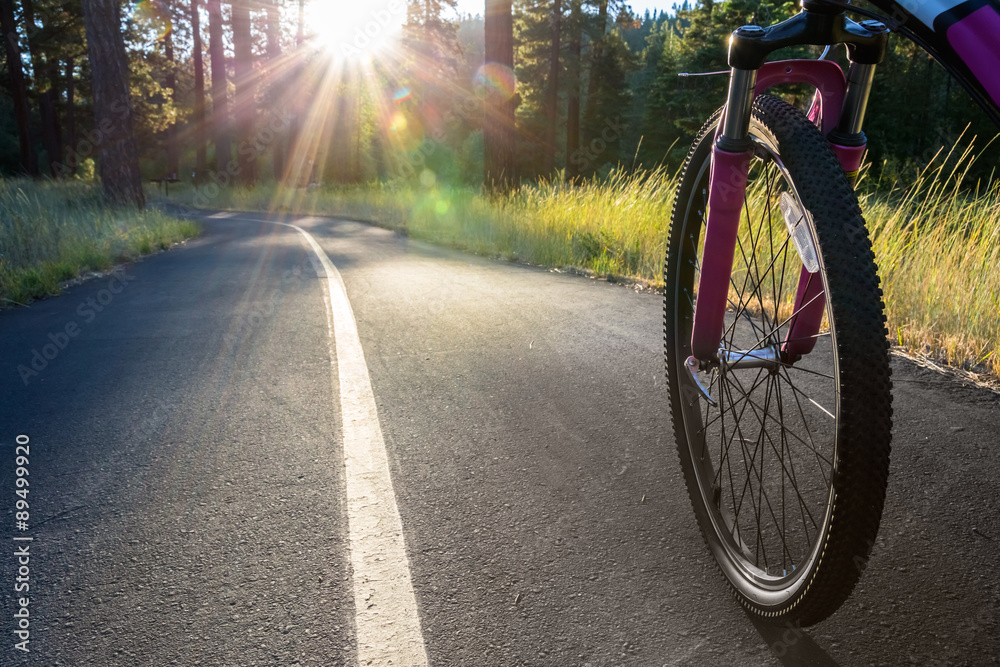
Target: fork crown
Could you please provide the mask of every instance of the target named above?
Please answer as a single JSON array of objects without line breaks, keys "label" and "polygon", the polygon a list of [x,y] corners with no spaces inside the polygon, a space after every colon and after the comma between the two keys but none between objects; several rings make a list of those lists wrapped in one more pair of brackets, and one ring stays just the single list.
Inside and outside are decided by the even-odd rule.
[{"label": "fork crown", "polygon": [[768,55],[779,49],[791,46],[846,44],[851,62],[875,65],[880,64],[884,58],[888,39],[888,32],[884,25],[871,21],[858,23],[850,19],[838,8],[835,14],[808,8],[791,18],[778,24],[765,28],[757,26],[744,26],[733,32],[730,38],[728,61],[730,68],[745,70],[757,70],[764,63]]}]

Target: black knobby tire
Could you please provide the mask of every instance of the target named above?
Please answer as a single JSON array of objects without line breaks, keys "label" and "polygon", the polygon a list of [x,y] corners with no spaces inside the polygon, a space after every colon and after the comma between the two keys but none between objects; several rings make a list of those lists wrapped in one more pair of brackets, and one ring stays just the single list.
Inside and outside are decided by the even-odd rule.
[{"label": "black knobby tire", "polygon": [[736,367],[715,361],[696,373],[717,407],[707,401],[684,364],[691,354],[691,326],[701,260],[711,149],[720,113],[707,122],[687,157],[674,203],[665,267],[665,355],[673,428],[690,497],[705,540],[740,603],[756,615],[775,621],[810,625],[825,619],[847,599],[865,568],[878,531],[887,484],[891,433],[891,392],[887,333],[874,257],[855,194],[825,139],[801,112],[774,97],[762,96],[755,102],[751,125],[754,153],[730,289],[723,351],[780,350],[787,331],[803,256],[792,241],[778,202],[782,191],[803,209],[819,267],[810,279],[821,279],[826,301],[824,320],[813,350],[799,359],[778,356],[779,361],[758,367]]}]

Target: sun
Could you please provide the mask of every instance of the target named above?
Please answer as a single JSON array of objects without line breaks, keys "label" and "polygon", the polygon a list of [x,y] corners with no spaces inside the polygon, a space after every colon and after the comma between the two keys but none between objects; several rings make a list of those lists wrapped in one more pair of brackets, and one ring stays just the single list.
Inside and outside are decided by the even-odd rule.
[{"label": "sun", "polygon": [[333,55],[349,60],[366,60],[395,45],[400,37],[402,26],[406,18],[406,5],[404,0],[377,0],[373,1],[357,0],[310,0],[306,15],[307,22],[306,29],[316,43]]}]

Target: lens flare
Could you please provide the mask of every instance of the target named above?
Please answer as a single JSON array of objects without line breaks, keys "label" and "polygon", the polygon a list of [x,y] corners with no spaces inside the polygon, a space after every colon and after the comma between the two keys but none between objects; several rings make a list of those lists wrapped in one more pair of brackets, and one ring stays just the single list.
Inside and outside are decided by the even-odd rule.
[{"label": "lens flare", "polygon": [[393,144],[406,152],[417,150],[426,137],[423,125],[417,117],[404,111],[397,111],[388,118],[389,137]]},{"label": "lens flare", "polygon": [[412,98],[412,93],[409,87],[405,87],[398,90],[394,93],[393,100],[394,102],[399,103],[406,101]]},{"label": "lens flare", "polygon": [[[423,195],[419,197],[411,211],[414,220],[435,220],[440,230],[448,234],[449,230],[457,234],[458,220],[455,215],[454,207],[447,191],[442,191],[435,185],[424,191]],[[421,175],[421,182],[424,183],[424,174],[433,173],[426,170]]]},{"label": "lens flare", "polygon": [[509,100],[515,94],[516,80],[513,70],[503,64],[491,62],[480,67],[474,78],[474,89],[477,95],[482,98],[493,97],[498,97],[503,100]]},{"label": "lens flare", "polygon": [[389,129],[394,132],[402,132],[406,130],[408,126],[408,123],[405,115],[401,113],[397,113],[392,117]]},{"label": "lens flare", "polygon": [[164,38],[167,34],[172,32],[172,24],[170,14],[168,10],[162,2],[154,0],[142,0],[133,4],[133,18],[141,25],[145,25],[150,31],[155,31],[158,40]]}]

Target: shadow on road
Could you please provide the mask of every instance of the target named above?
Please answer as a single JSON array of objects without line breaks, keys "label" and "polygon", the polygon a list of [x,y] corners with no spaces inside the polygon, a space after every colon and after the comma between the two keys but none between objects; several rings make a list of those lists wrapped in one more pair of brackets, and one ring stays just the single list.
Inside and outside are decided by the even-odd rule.
[{"label": "shadow on road", "polygon": [[777,625],[771,624],[750,613],[746,613],[748,618],[759,634],[771,653],[783,665],[797,667],[803,665],[809,665],[815,667],[836,667],[840,664],[824,651],[810,636],[806,630],[789,622],[783,625]]}]

